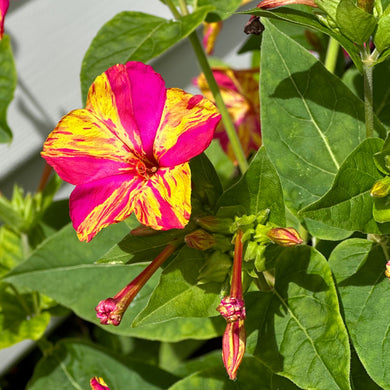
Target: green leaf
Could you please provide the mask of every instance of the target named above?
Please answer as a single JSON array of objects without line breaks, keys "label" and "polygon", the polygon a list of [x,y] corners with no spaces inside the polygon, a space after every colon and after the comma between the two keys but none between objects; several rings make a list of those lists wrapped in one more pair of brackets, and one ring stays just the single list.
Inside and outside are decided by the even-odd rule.
[{"label": "green leaf", "polygon": [[59,342],[52,352],[41,360],[36,367],[32,378],[27,388],[29,390],[50,390],[48,389],[64,390],[73,389],[82,390],[90,388],[89,382],[94,376],[102,377],[107,384],[112,389],[124,389],[129,388],[130,383],[132,388],[149,390],[154,389],[166,389],[177,379],[172,375],[154,366],[137,362],[126,361],[126,364],[99,347],[93,345],[85,342],[74,340],[67,340]]},{"label": "green leaf", "polygon": [[0,284],[0,349],[6,348],[23,340],[27,339],[38,340],[43,334],[50,321],[50,314],[46,311],[36,315],[34,313],[31,294],[24,294],[16,295],[14,290],[4,283]]},{"label": "green leaf", "polygon": [[359,45],[363,45],[363,43],[367,42],[375,29],[377,22],[376,18],[371,14],[358,7],[352,0],[340,0],[336,12],[336,22],[342,33],[348,37],[353,42]]},{"label": "green leaf", "polygon": [[374,36],[374,43],[378,51],[381,53],[386,49],[390,47],[390,7],[389,5],[379,19],[377,29]]},{"label": "green leaf", "polygon": [[390,198],[388,195],[387,197],[381,198],[374,198],[373,213],[373,217],[375,221],[381,223],[385,223],[390,222]]},{"label": "green leaf", "polygon": [[241,5],[242,0],[198,0],[198,6],[214,6],[215,9],[207,16],[207,22],[216,22],[227,18],[231,16],[237,9]]},{"label": "green leaf", "polygon": [[390,224],[381,224],[376,222],[373,217],[373,199],[370,195],[370,191],[375,181],[382,177],[377,168],[374,162],[373,155],[383,146],[383,140],[372,138],[364,141],[351,153],[341,166],[339,171],[330,190],[319,200],[311,205],[303,209],[300,213],[303,217],[307,217],[338,228],[366,233],[377,234],[384,234],[390,232]]},{"label": "green leaf", "polygon": [[220,302],[220,285],[216,283],[212,283],[197,285],[197,280],[199,272],[205,261],[203,252],[188,247],[184,247],[175,258],[164,270],[161,276],[160,281],[153,293],[146,307],[136,318],[133,323],[133,326],[141,326],[147,324],[164,322],[170,319],[184,317],[210,317],[219,315],[216,309]]},{"label": "green leaf", "polygon": [[255,389],[264,390],[276,390],[280,389],[287,390],[299,389],[288,380],[272,374],[259,360],[252,356],[245,356],[238,371],[237,380],[233,381],[229,380],[225,370],[223,367],[221,357],[220,367],[210,367],[199,371],[175,383],[169,390],[207,389],[210,390],[232,390],[236,389],[249,390]]},{"label": "green leaf", "polygon": [[247,171],[240,181],[225,192],[218,201],[218,207],[242,205],[248,215],[252,214],[256,214],[260,211],[266,209],[270,209],[270,214],[269,221],[281,226],[285,226],[285,208],[283,200],[283,194],[278,175],[274,167],[268,157],[265,149],[263,146],[257,153],[250,165]]},{"label": "green leaf", "polygon": [[390,351],[389,323],[390,309],[388,303],[388,297],[390,293],[390,284],[384,273],[386,261],[380,245],[374,245],[370,252],[370,243],[362,244],[362,240],[349,240],[342,243],[332,252],[329,261],[337,283],[346,323],[351,339],[360,360],[370,376],[381,388],[389,388],[390,380],[390,362],[388,358]]},{"label": "green leaf", "polygon": [[[258,8],[240,13],[256,15],[261,17],[285,21],[301,25],[324,33],[336,39],[340,44],[349,54],[358,69],[362,72],[362,63],[358,49],[349,39],[336,30],[328,28],[318,20],[317,16],[312,13],[312,9],[308,7],[302,7],[297,6],[293,7],[281,7],[277,9],[273,9],[272,11],[262,10]],[[338,5],[338,2],[334,3]]]},{"label": "green leaf", "polygon": [[378,385],[370,378],[365,369],[358,358],[354,350],[351,357],[351,381],[353,384],[353,390],[382,390],[382,388]]},{"label": "green leaf", "polygon": [[17,81],[17,75],[13,55],[9,36],[4,35],[0,42],[0,143],[10,142],[12,139],[12,134],[11,130],[7,124],[7,118],[6,120],[8,106],[12,100]]},{"label": "green leaf", "polygon": [[[286,202],[293,212],[319,199],[330,187],[343,161],[365,137],[364,103],[354,95],[339,79],[329,72],[308,52],[288,37],[281,33],[268,22],[263,38],[261,62],[261,97],[262,107],[261,114],[263,142],[270,158],[278,172],[283,186]],[[375,129],[384,133],[383,126],[378,123]]]},{"label": "green leaf", "polygon": [[127,11],[121,12],[103,26],[96,35],[84,57],[80,76],[83,101],[86,100],[87,93],[90,86],[96,77],[112,66],[119,63],[125,63],[129,61],[137,61],[146,62],[161,54],[195,30],[197,26],[203,22],[209,11],[213,10],[213,7],[201,7],[191,14],[183,17],[179,20],[169,20],[144,13]]},{"label": "green leaf", "polygon": [[[131,229],[123,222],[104,229],[89,243],[82,243],[78,240],[73,228],[69,225],[49,238],[32,254],[28,260],[17,267],[8,274],[6,280],[18,286],[27,287],[45,294],[64,306],[72,310],[82,318],[99,325],[94,308],[100,300],[114,295],[140,273],[145,268],[145,264],[120,265],[116,264],[96,264],[97,261]],[[158,282],[161,271],[158,271],[147,283],[132,303],[124,316],[122,323],[118,327],[101,326],[107,331],[121,335],[131,335],[144,338],[168,341],[178,341],[186,338],[205,339],[218,336],[223,332],[225,322],[221,318],[209,319],[179,319],[155,326],[147,326],[140,328],[131,328],[131,324],[138,313],[145,307],[151,293]]]},{"label": "green leaf", "polygon": [[284,250],[275,260],[275,287],[273,292],[265,293],[255,293],[251,299],[256,302],[257,311],[253,306],[247,317],[248,323],[253,323],[257,317],[257,328],[248,329],[248,352],[252,352],[273,372],[288,378],[302,389],[350,389],[349,381],[350,355],[348,336],[340,314],[337,295],[329,265],[325,258],[313,248],[303,246]]},{"label": "green leaf", "polygon": [[222,193],[222,186],[218,176],[214,167],[206,155],[202,153],[190,161],[192,188],[192,202],[194,202],[194,198],[201,202],[201,205],[204,211],[211,213],[218,199]]},{"label": "green leaf", "polygon": [[382,149],[374,155],[374,161],[376,165],[377,168],[385,175],[389,175],[390,173],[390,163],[389,159],[390,153],[390,133],[388,133],[383,145]]}]

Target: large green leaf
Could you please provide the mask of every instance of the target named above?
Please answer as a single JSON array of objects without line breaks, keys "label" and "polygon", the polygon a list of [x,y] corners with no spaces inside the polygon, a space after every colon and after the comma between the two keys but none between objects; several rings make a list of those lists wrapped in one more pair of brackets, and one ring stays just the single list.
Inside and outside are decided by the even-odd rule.
[{"label": "large green leaf", "polygon": [[[269,23],[263,37],[261,64],[261,113],[263,141],[270,159],[279,173],[286,199],[292,210],[296,211],[318,199],[329,189],[342,162],[365,137],[364,104],[339,79],[329,72],[308,52]],[[383,127],[378,123],[375,129],[384,133]]]},{"label": "large green leaf", "polygon": [[386,49],[390,46],[390,7],[388,6],[385,10],[384,12],[379,19],[378,24],[378,26],[374,36],[374,42],[376,47],[380,53]]},{"label": "large green leaf", "polygon": [[146,307],[136,318],[133,324],[135,326],[147,324],[164,322],[170,319],[184,317],[209,317],[218,315],[216,309],[220,302],[220,285],[216,283],[212,283],[197,285],[197,281],[199,272],[205,261],[203,252],[188,247],[184,247],[175,258],[164,270],[161,276],[160,281],[153,293]]},{"label": "large green leaf", "polygon": [[220,207],[241,205],[247,214],[255,214],[262,210],[267,209],[271,210],[269,220],[277,225],[285,226],[285,208],[283,200],[283,194],[278,175],[273,165],[268,158],[265,148],[263,146],[258,152],[252,161],[247,171],[240,181],[225,192],[218,201],[218,206]]},{"label": "large green leaf", "polygon": [[90,379],[96,376],[102,377],[111,389],[126,389],[130,387],[136,389],[166,389],[177,379],[172,375],[154,366],[137,362],[128,362],[124,363],[101,348],[85,342],[74,340],[68,340],[59,342],[54,350],[42,359],[35,368],[34,374],[27,388],[30,390],[67,390],[71,389],[84,390],[90,388],[89,383]]},{"label": "large green leaf", "polygon": [[303,389],[349,389],[350,352],[348,336],[340,314],[337,295],[329,265],[324,257],[313,248],[303,246],[284,250],[277,258],[275,264],[275,287],[273,292],[265,293],[255,293],[247,299],[248,303],[253,300],[256,304],[247,314],[248,324],[253,324],[257,318],[257,328],[248,329],[248,353],[252,352],[268,367],[274,372],[286,377]]},{"label": "large green leaf", "polygon": [[295,390],[299,388],[286,379],[272,374],[259,360],[252,356],[246,356],[241,363],[236,381],[229,380],[225,370],[222,365],[222,359],[219,367],[208,367],[193,374],[177,382],[168,389],[173,390],[203,389],[214,390],[233,390],[237,389],[246,390],[251,390],[255,389],[262,390],[276,390],[280,389],[287,390]]},{"label": "large green leaf", "polygon": [[335,179],[331,189],[319,200],[301,211],[302,215],[338,228],[355,231],[360,231],[364,233],[383,234],[390,232],[390,223],[385,223],[381,224],[376,222],[373,217],[373,199],[370,195],[370,191],[376,180],[382,178],[374,162],[373,155],[382,149],[383,140],[375,138],[364,140],[351,154],[342,165]]},{"label": "large green leaf", "polygon": [[[362,62],[359,56],[358,48],[346,37],[336,30],[331,29],[322,24],[313,13],[312,9],[310,7],[294,6],[292,7],[282,7],[269,11],[258,8],[243,12],[241,13],[256,15],[261,17],[285,21],[301,25],[324,33],[336,39],[344,48],[349,54],[351,58],[359,70],[362,71]],[[338,2],[333,2],[336,7]]]},{"label": "large green leaf", "polygon": [[[62,305],[71,309],[79,316],[89,321],[99,324],[94,308],[99,301],[115,294],[141,272],[145,268],[145,264],[134,264],[130,265],[116,264],[95,264],[98,259],[130,230],[124,222],[106,228],[101,232],[88,244],[79,242],[73,228],[69,225],[45,241],[31,256],[28,260],[16,268],[7,275],[7,281],[22,287],[27,287],[41,292],[54,299]],[[223,331],[224,322],[221,318],[209,319],[204,318],[190,319],[179,319],[155,326],[148,326],[137,328],[131,328],[131,324],[138,313],[145,307],[151,293],[158,282],[160,272],[156,272],[129,307],[120,326],[104,326],[105,330],[122,335],[132,335],[145,338],[169,341],[177,341],[187,338],[202,339],[219,336]]]},{"label": "large green leaf", "polygon": [[160,17],[138,12],[125,11],[118,14],[101,28],[92,42],[83,60],[80,78],[83,100],[86,100],[87,93],[90,86],[96,77],[110,67],[118,63],[125,63],[129,61],[139,61],[146,62],[155,57],[161,54],[187,36],[200,24],[205,20],[207,13],[215,8],[207,6],[198,8],[195,12],[178,20],[168,20]]},{"label": "large green leaf", "polygon": [[12,140],[12,133],[7,123],[7,118],[6,120],[8,106],[12,100],[17,80],[17,75],[9,36],[4,35],[0,42],[0,143],[5,143]]},{"label": "large green leaf", "polygon": [[388,300],[390,293],[390,284],[384,273],[386,260],[381,247],[366,240],[351,239],[340,243],[331,254],[329,262],[337,283],[347,327],[353,344],[360,359],[371,378],[384,389],[390,389],[390,361],[389,357],[390,349],[389,323],[390,311]]}]

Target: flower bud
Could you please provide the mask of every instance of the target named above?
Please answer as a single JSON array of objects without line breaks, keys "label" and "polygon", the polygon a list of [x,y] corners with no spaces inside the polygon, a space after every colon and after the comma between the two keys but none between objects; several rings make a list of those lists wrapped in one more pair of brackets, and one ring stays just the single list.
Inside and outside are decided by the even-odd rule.
[{"label": "flower bud", "polygon": [[225,318],[228,323],[233,322],[240,320],[244,320],[246,316],[245,304],[243,299],[228,296],[222,299],[220,304],[217,308],[221,315]]},{"label": "flower bud", "polygon": [[188,234],[183,238],[185,242],[188,247],[203,251],[204,251],[213,247],[216,242],[216,240],[214,236],[202,229],[198,229]]},{"label": "flower bud", "polygon": [[110,390],[110,389],[101,377],[93,377],[90,381],[90,385],[92,390]]},{"label": "flower bud", "polygon": [[205,49],[206,54],[211,55],[212,55],[214,51],[214,47],[216,39],[220,32],[222,28],[222,21],[218,21],[220,22],[216,22],[210,23],[204,22],[203,36],[203,40],[202,42]]},{"label": "flower bud", "polygon": [[5,16],[7,12],[9,5],[9,0],[0,0],[0,40],[2,39],[4,32],[4,22]]},{"label": "flower bud", "polygon": [[227,326],[223,336],[222,345],[222,356],[224,365],[227,372],[231,380],[235,380],[237,375],[237,371],[240,365],[243,358],[246,346],[246,333],[244,325],[244,320],[237,320],[239,321],[231,322],[227,323]]},{"label": "flower bud", "polygon": [[275,243],[281,246],[286,247],[290,247],[302,244],[303,240],[295,229],[290,227],[291,228],[274,228],[270,230],[267,234],[268,237]]},{"label": "flower bud", "polygon": [[99,303],[96,307],[97,316],[101,324],[106,325],[110,324],[115,326],[119,325],[126,310],[132,301],[141,289],[158,268],[163,264],[176,249],[175,245],[169,244],[164,249],[136,278],[114,296],[101,301]]},{"label": "flower bud", "polygon": [[387,176],[375,182],[370,192],[371,197],[381,198],[386,196],[389,195],[390,191],[390,176]]},{"label": "flower bud", "polygon": [[207,230],[211,232],[217,233],[228,234],[230,233],[230,227],[233,223],[233,219],[229,218],[222,218],[214,216],[207,216],[203,217],[197,218],[196,223],[197,221],[198,225]]}]

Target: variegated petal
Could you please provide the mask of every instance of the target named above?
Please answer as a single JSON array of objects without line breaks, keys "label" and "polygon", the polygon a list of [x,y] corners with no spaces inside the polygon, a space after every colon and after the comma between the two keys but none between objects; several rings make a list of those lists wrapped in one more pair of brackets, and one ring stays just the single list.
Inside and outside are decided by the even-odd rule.
[{"label": "variegated petal", "polygon": [[160,126],[157,132],[154,144],[154,155],[160,166],[165,167],[170,167],[181,164],[188,161],[195,156],[203,152],[208,146],[212,140],[215,128],[220,120],[220,116],[214,104],[210,101],[199,95],[192,95],[176,88],[167,89],[167,97]]},{"label": "variegated petal", "polygon": [[160,168],[148,181],[142,188],[135,201],[134,211],[138,220],[143,224],[159,230],[166,230],[174,228],[183,228],[188,222],[191,212],[191,174],[188,162],[172,168]]}]

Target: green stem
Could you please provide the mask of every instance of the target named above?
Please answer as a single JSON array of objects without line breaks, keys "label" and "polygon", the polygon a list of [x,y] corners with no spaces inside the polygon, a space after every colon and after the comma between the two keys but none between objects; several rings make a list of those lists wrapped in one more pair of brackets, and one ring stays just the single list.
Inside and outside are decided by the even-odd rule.
[{"label": "green stem", "polygon": [[373,100],[373,67],[372,62],[366,59],[363,59],[363,68],[364,90],[364,104],[365,116],[366,134],[366,138],[373,137],[374,129],[374,123]]},{"label": "green stem", "polygon": [[[211,91],[220,114],[233,151],[242,174],[244,174],[248,168],[248,164],[233,123],[214,77],[205,53],[197,35],[196,30],[188,36],[198,61],[199,65],[205,77]],[[181,17],[171,0],[166,0],[167,5],[176,19]],[[180,0],[180,8],[183,15],[187,15],[188,11],[185,0]]]},{"label": "green stem", "polygon": [[329,39],[327,51],[325,61],[325,66],[328,71],[332,73],[334,73],[336,68],[337,59],[338,55],[339,45],[338,41],[331,37]]}]

